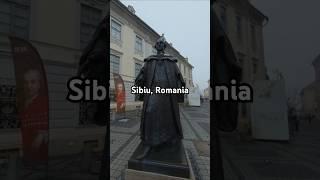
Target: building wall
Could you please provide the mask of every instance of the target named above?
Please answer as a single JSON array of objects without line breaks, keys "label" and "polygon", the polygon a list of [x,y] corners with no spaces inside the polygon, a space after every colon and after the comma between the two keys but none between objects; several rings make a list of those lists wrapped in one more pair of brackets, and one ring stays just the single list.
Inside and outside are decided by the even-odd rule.
[{"label": "building wall", "polygon": [[[80,132],[89,130],[87,129],[77,129],[84,126],[79,124],[79,104],[66,101],[66,97],[68,90],[66,84],[69,78],[76,75],[80,56],[81,56],[81,41],[82,39],[81,32],[83,28],[81,24],[83,16],[89,18],[89,15],[82,15],[83,11],[82,6],[85,5],[89,7],[97,9],[100,13],[100,19],[95,20],[99,22],[106,14],[107,7],[105,2],[101,0],[79,0],[57,1],[33,0],[31,1],[22,1],[28,3],[25,8],[26,12],[24,16],[28,21],[23,28],[27,33],[17,33],[12,29],[8,29],[0,32],[0,64],[1,68],[0,75],[0,80],[1,86],[15,86],[15,79],[13,61],[8,36],[13,35],[25,38],[37,49],[43,61],[47,75],[49,94],[49,111],[50,143],[54,144],[52,139],[59,138],[65,138],[68,144],[70,139],[76,139]],[[0,6],[5,8],[0,10],[1,14],[16,14],[10,6],[14,7],[14,5],[7,4],[3,4],[11,1],[2,1]],[[9,130],[0,128],[0,132],[8,132],[20,133],[18,128],[12,128]],[[97,139],[98,137],[91,133],[84,133],[83,138]],[[74,132],[74,130],[78,131],[67,137],[60,137],[64,131],[69,132]],[[5,22],[7,18],[4,16],[0,16],[0,22]],[[74,151],[81,151],[81,145],[73,143],[79,145]],[[81,144],[82,142],[82,137],[76,141]],[[18,144],[21,142],[12,141],[9,143]],[[96,128],[95,132],[102,132]],[[9,23],[13,26],[14,20]],[[99,142],[103,143],[102,137]],[[59,147],[53,145],[51,148]],[[1,99],[6,98],[2,95]],[[2,30],[3,24],[0,24]],[[15,21],[19,22],[20,18]],[[6,133],[2,134],[6,137]],[[0,140],[2,142],[2,136]]]},{"label": "building wall", "polygon": [[[117,1],[111,1],[111,13],[110,26],[112,26],[112,20],[121,25],[121,40],[116,40],[111,36],[110,50],[111,54],[120,57],[120,70],[119,72],[125,82],[126,93],[127,109],[133,108],[137,105],[142,103],[140,102],[135,102],[134,96],[130,92],[132,86],[135,78],[135,63],[139,63],[142,65],[145,58],[151,55],[156,53],[156,51],[153,47],[156,41],[160,36],[152,29],[147,25],[138,17],[133,13],[128,10],[121,2]],[[165,52],[178,58],[178,65],[185,80],[187,84],[186,86],[189,87],[193,86],[192,79],[192,70],[193,66],[189,63],[188,64],[187,58],[184,57],[176,50],[169,44]],[[135,48],[135,43],[136,35],[142,39],[143,53],[136,53]],[[110,92],[114,91],[113,79],[111,74],[110,88]],[[111,108],[115,108],[115,103],[112,103]],[[186,69],[186,72],[183,70]]]},{"label": "building wall", "polygon": [[315,78],[314,82],[313,82],[304,88],[303,89],[301,93],[301,97],[302,103],[303,112],[307,115],[314,115],[319,121],[320,117],[320,55],[313,60],[313,64],[315,72]]},{"label": "building wall", "polygon": [[[234,0],[218,0],[214,8],[217,15],[220,21],[223,25],[228,36],[230,40],[238,61],[241,66],[242,70],[242,81],[251,84],[256,80],[261,80],[266,79],[266,69],[264,55],[263,27],[266,19],[262,14],[251,5],[249,3],[247,0],[240,1]],[[239,130],[246,131],[250,128],[250,123],[251,115],[250,108],[251,110],[250,104],[239,104]]]},{"label": "building wall", "polygon": [[319,82],[320,82],[320,55],[318,55],[315,59],[312,64],[313,64],[314,69],[315,73],[315,80]]}]

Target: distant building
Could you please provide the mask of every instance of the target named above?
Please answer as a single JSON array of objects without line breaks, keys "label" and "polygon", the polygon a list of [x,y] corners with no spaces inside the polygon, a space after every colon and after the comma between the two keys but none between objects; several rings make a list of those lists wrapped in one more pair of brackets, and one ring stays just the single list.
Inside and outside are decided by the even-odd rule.
[{"label": "distant building", "polygon": [[[239,63],[242,69],[242,82],[252,84],[256,80],[262,80],[267,79],[267,74],[265,62],[264,51],[263,28],[266,24],[268,20],[268,18],[251,4],[248,0],[217,0],[214,8],[221,23],[230,40],[237,57]],[[245,131],[250,130],[251,113],[250,108],[251,110],[250,104],[240,104],[239,109],[239,129]]]},{"label": "distant building", "polygon": [[[129,6],[127,7],[118,0],[112,0],[110,7],[111,12],[110,27],[111,34],[110,55],[110,99],[114,102],[114,91],[113,73],[117,73],[121,75],[125,83],[126,97],[126,109],[131,109],[142,103],[142,102],[136,100],[134,95],[131,92],[131,87],[134,83],[134,80],[142,67],[144,58],[157,53],[153,46],[160,35],[135,14],[134,6]],[[167,46],[166,53],[176,57],[178,60],[177,64],[181,72],[186,83],[187,88],[193,87],[192,72],[193,66],[188,62],[188,58],[183,56],[169,43]],[[111,103],[111,109],[115,108],[115,103]]]},{"label": "distant building", "polygon": [[315,81],[308,85],[304,88],[302,89],[301,94],[302,106],[302,110],[305,115],[313,115],[318,119],[320,119],[320,55],[317,57],[316,57],[312,64],[314,64],[313,65],[315,72]]},{"label": "distant building", "polygon": [[210,87],[210,80],[208,80],[208,87],[204,89],[203,94],[203,98],[207,100],[210,100],[210,92],[211,94],[210,90],[211,92]]}]

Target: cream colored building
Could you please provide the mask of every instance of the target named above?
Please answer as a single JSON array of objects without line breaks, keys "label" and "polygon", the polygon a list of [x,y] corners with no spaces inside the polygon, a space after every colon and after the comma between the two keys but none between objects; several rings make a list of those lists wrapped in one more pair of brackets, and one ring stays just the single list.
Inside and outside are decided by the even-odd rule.
[{"label": "cream colored building", "polygon": [[210,80],[208,80],[207,83],[208,83],[208,87],[203,90],[203,96],[206,100],[210,100],[211,96],[210,92],[211,94],[210,84]]},{"label": "cream colored building", "polygon": [[[141,105],[141,101],[135,101],[135,96],[131,94],[131,87],[134,83],[134,80],[143,65],[144,58],[157,53],[153,46],[160,35],[135,14],[134,7],[130,6],[127,7],[118,0],[112,0],[110,7],[111,12],[110,25],[110,78],[111,76],[110,85],[110,99],[114,101],[114,83],[112,77],[112,73],[117,73],[121,75],[125,83],[126,97],[126,109],[129,110],[136,107],[137,105]],[[183,56],[169,43],[165,52],[178,58],[178,66],[186,82],[186,87],[193,87],[192,73],[193,66],[188,62],[188,58]],[[111,103],[111,109],[115,108],[115,103]]]},{"label": "cream colored building", "polygon": [[[105,132],[105,127],[90,127],[79,121],[79,103],[71,103],[66,100],[66,96],[68,92],[67,83],[68,79],[76,75],[77,70],[82,48],[87,44],[90,39],[93,32],[98,24],[106,14],[107,6],[105,0],[66,0],[62,1],[44,0],[27,1],[0,1],[0,65],[1,69],[0,74],[1,91],[0,98],[0,104],[3,105],[3,102],[15,104],[15,95],[9,95],[7,92],[12,88],[15,93],[15,82],[14,69],[10,44],[8,38],[9,35],[21,37],[31,42],[38,51],[43,61],[47,75],[49,90],[49,102],[50,152],[56,155],[70,153],[77,153],[81,152],[85,141],[96,141],[99,149],[103,147]],[[0,115],[0,150],[7,148],[21,148],[21,137],[16,113],[12,113],[7,116]]]},{"label": "cream colored building", "polygon": [[[220,21],[228,36],[230,40],[237,57],[238,62],[242,68],[242,82],[252,84],[256,80],[262,80],[267,78],[266,68],[265,64],[264,51],[263,28],[268,22],[268,18],[258,10],[247,0],[217,0],[217,3],[215,5],[215,10]],[[251,117],[250,108],[250,104],[241,104],[239,107],[239,131],[249,131],[250,127],[250,121]]]},{"label": "cream colored building", "polygon": [[320,55],[313,61],[312,65],[313,64],[315,72],[315,81],[310,84],[304,88],[303,88],[301,92],[302,110],[305,115],[312,115],[317,119],[319,120],[320,118]]}]

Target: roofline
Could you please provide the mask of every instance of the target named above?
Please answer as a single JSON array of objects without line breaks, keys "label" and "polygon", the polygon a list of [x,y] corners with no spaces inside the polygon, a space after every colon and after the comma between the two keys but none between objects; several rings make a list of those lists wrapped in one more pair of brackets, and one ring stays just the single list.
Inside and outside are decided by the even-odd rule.
[{"label": "roofline", "polygon": [[[161,34],[159,34],[151,27],[135,14],[129,11],[127,7],[122,3],[121,4],[120,0],[111,0],[111,4],[112,2],[116,5],[123,10],[128,14],[134,18],[136,18],[138,21],[140,23],[146,28],[150,30],[151,30],[151,32],[155,34],[159,39],[160,35]],[[183,61],[184,61],[193,68],[193,67],[189,62],[184,59],[186,58],[182,56],[178,50],[173,47],[168,43],[166,44],[169,45],[173,50],[174,51],[179,55],[182,57]]]},{"label": "roofline", "polygon": [[110,2],[113,2],[125,11],[131,16],[137,19],[139,19],[137,20],[148,29],[152,31],[152,33],[153,33],[158,36],[160,37],[160,35],[152,28],[147,24],[140,18],[136,15],[129,11],[127,7],[122,3],[121,4],[120,0],[113,0]]},{"label": "roofline", "polygon": [[[247,0],[246,1],[246,3],[250,5],[248,6],[253,9],[257,14],[263,17],[263,19],[267,20],[265,21],[267,22],[263,25],[265,26],[269,21],[269,17],[264,14],[254,6]],[[210,2],[215,3],[221,2],[222,1],[214,0]]]},{"label": "roofline", "polygon": [[250,3],[252,2],[247,1],[250,7],[261,16],[266,20],[266,24],[265,22],[264,27],[269,21],[269,17],[264,14],[254,6]]}]

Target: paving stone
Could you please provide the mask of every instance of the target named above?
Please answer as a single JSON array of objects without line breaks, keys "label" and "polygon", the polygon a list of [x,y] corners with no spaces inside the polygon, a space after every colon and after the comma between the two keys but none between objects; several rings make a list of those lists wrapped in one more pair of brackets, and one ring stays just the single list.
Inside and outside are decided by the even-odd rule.
[{"label": "paving stone", "polygon": [[[208,106],[198,108],[190,107],[180,107],[181,118],[181,122],[183,130],[184,138],[187,140],[183,140],[184,145],[187,150],[192,154],[193,163],[192,164],[195,168],[198,174],[199,179],[204,179],[205,177],[209,177],[210,173],[209,172],[210,166],[209,149],[204,149],[204,145],[199,144],[201,150],[200,154],[192,142],[200,141],[204,139],[209,141],[209,133],[204,128],[200,126],[197,122],[203,122],[207,123],[207,126],[210,126],[209,121],[210,123],[208,109]],[[113,158],[111,165],[111,169],[115,170],[122,173],[115,173],[109,178],[118,179],[123,179],[123,175],[125,170],[127,166],[127,163],[132,154],[140,142],[140,138],[138,133],[139,129],[139,118],[135,117],[134,120],[130,120],[126,122],[116,121],[111,124],[111,139],[113,139],[113,143],[111,149],[110,154]],[[182,114],[185,113],[185,108],[197,114],[192,115],[196,115],[201,114],[200,117],[192,117],[192,121],[190,116]],[[208,156],[205,158],[201,158],[201,156]],[[207,116],[202,114],[207,113]],[[188,139],[191,140],[193,141],[188,141]]]},{"label": "paving stone", "polygon": [[267,180],[272,179],[283,180],[296,179],[294,180],[320,179],[320,146],[317,146],[320,135],[320,123],[309,125],[303,122],[300,123],[302,127],[299,133],[296,133],[288,143],[273,141],[260,141],[240,142],[235,133],[231,133],[226,136],[222,133],[221,137],[223,161],[225,173],[225,179],[246,179],[251,180],[260,179]]},{"label": "paving stone", "polygon": [[308,167],[304,165],[291,162],[274,162],[270,163],[256,162],[252,162],[254,163],[250,163],[250,165],[259,176],[269,178],[291,178],[304,179],[319,178],[320,176],[320,172],[313,170]]},{"label": "paving stone", "polygon": [[210,147],[208,142],[195,141],[193,142],[198,152],[199,156],[203,156],[210,157]]}]

